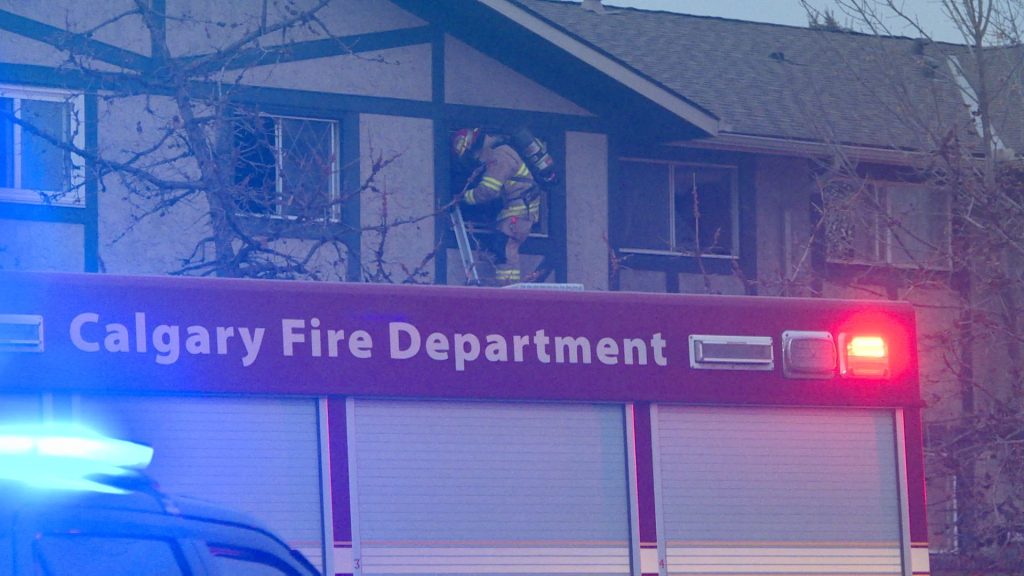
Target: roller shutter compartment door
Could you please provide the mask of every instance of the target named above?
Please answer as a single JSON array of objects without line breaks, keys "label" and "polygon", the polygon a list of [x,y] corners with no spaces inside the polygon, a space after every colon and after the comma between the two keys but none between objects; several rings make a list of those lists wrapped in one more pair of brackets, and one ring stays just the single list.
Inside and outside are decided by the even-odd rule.
[{"label": "roller shutter compartment door", "polygon": [[320,454],[317,401],[312,399],[192,397],[87,397],[80,402],[79,419],[118,436],[151,445],[154,449],[153,462],[147,471],[167,493],[201,499],[254,516],[304,554],[314,565],[323,566],[323,517],[320,477]]},{"label": "roller shutter compartment door", "polygon": [[357,575],[403,574],[626,574],[630,571],[627,461],[623,406],[447,402],[378,401],[354,400],[349,403],[350,464],[352,472],[354,551]]},{"label": "roller shutter compartment door", "polygon": [[668,574],[874,575],[902,573],[900,511],[894,413],[883,410],[656,407],[656,478],[659,483],[658,504],[661,541]]}]

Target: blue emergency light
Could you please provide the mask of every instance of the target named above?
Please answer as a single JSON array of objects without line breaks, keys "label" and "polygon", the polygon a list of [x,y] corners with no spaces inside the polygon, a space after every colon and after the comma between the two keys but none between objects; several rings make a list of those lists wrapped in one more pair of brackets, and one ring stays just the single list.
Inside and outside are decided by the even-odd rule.
[{"label": "blue emergency light", "polygon": [[153,449],[148,446],[105,436],[89,428],[77,424],[43,423],[0,427],[0,480],[13,480],[34,488],[95,491],[120,494],[126,491],[95,480],[99,476],[123,476],[145,468],[152,459]]}]

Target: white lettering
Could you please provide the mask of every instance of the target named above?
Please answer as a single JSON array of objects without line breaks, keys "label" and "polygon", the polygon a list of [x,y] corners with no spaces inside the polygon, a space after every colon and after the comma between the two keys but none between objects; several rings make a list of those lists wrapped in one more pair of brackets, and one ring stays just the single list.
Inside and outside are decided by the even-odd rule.
[{"label": "white lettering", "polygon": [[545,334],[545,330],[537,330],[534,336],[534,343],[536,348],[536,352],[538,360],[543,363],[550,363],[551,359],[546,347],[550,339]]},{"label": "white lettering", "polygon": [[339,342],[345,338],[345,334],[344,330],[327,330],[328,344],[328,355],[333,358],[338,356]]},{"label": "white lettering", "polygon": [[571,337],[555,337],[555,344],[556,362],[561,363],[565,362],[566,353],[568,353],[569,363],[573,364],[578,363],[582,354],[582,363],[586,364],[590,364],[592,360],[590,343],[588,339],[584,337],[575,338]]},{"label": "white lettering", "polygon": [[141,312],[135,312],[135,329],[136,351],[141,353],[147,351],[146,336],[147,338],[146,318],[145,313]]},{"label": "white lettering", "polygon": [[[419,332],[413,325],[402,322],[389,322],[390,357],[394,359],[408,359],[414,356],[418,351],[420,347],[421,339]],[[408,336],[409,342],[408,347],[402,348],[401,343],[403,333]]]},{"label": "white lettering", "polygon": [[219,326],[216,328],[217,342],[217,354],[224,355],[228,353],[228,340],[234,336],[234,327],[225,327]]},{"label": "white lettering", "polygon": [[635,361],[640,365],[647,365],[647,349],[646,344],[641,338],[628,338],[623,340],[625,352],[625,363],[628,365],[633,365]]},{"label": "white lettering", "polygon": [[486,359],[492,362],[508,362],[508,347],[506,339],[500,335],[496,334],[490,334],[485,337],[487,343],[484,354]]},{"label": "white lettering", "polygon": [[127,327],[122,324],[116,323],[112,323],[106,325],[107,331],[107,335],[104,340],[104,348],[109,352],[130,352],[130,340]]},{"label": "white lettering", "polygon": [[455,333],[455,363],[457,371],[464,371],[466,361],[474,361],[479,357],[480,349],[480,341],[474,334]]},{"label": "white lettering", "polygon": [[101,349],[99,343],[86,340],[82,334],[83,325],[99,323],[99,314],[86,312],[77,315],[72,321],[70,325],[70,337],[73,344],[79,349],[86,352],[97,352]]},{"label": "white lettering", "polygon": [[179,343],[179,335],[178,326],[170,325],[158,325],[154,330],[152,334],[153,347],[156,352],[156,362],[164,365],[173,364],[178,360],[180,352]]},{"label": "white lettering", "polygon": [[245,353],[242,359],[243,366],[248,367],[255,361],[259,354],[265,332],[265,328],[257,328],[251,331],[246,327],[239,327],[239,333],[245,349]]},{"label": "white lettering", "polygon": [[208,330],[202,326],[195,325],[187,327],[186,331],[188,335],[185,342],[185,349],[190,354],[210,354],[210,335]]},{"label": "white lettering", "polygon": [[[231,345],[231,339],[238,335],[242,348],[240,358],[244,367],[252,365],[259,357],[266,332],[265,328],[234,327],[228,326],[206,327],[198,325],[188,325],[183,334],[180,326],[175,324],[157,324],[150,331],[146,312],[133,312],[131,324],[112,322],[103,324],[104,335],[101,342],[97,340],[96,327],[101,321],[100,314],[93,312],[83,312],[73,318],[69,327],[69,338],[75,347],[85,352],[97,352],[101,350],[112,353],[151,353],[155,362],[162,365],[172,365],[179,361],[183,352],[191,355],[211,355],[211,331],[216,334],[216,354],[223,355],[240,352]],[[292,334],[286,329],[289,321],[285,319],[286,334],[291,334],[291,342],[286,338],[286,356],[292,344],[304,341],[302,333]],[[301,328],[303,321],[292,321]]]},{"label": "white lettering", "polygon": [[304,332],[299,332],[305,328],[305,321],[300,319],[282,319],[282,338],[283,352],[284,356],[289,357],[294,356],[294,344],[299,343],[303,343],[305,340]]},{"label": "white lettering", "polygon": [[655,359],[655,363],[659,366],[667,366],[668,361],[664,351],[666,343],[660,332],[654,334],[651,340],[651,344],[654,351]]},{"label": "white lettering", "polygon": [[363,330],[357,330],[352,332],[349,342],[349,351],[354,357],[362,359],[368,359],[372,357],[372,347],[373,345],[371,335],[367,332]]},{"label": "white lettering", "polygon": [[[625,338],[549,335],[544,328],[529,334],[519,334],[425,331],[410,323],[397,321],[388,324],[389,358],[396,360],[412,359],[422,352],[431,360],[451,362],[455,371],[462,372],[472,363],[483,357],[488,363],[529,362],[540,364],[591,364],[595,358],[603,365],[668,366],[668,345],[661,331],[646,337]],[[83,352],[149,353],[157,364],[168,365],[178,363],[183,355],[231,354],[239,358],[243,367],[253,366],[260,358],[267,331],[263,327],[190,325],[184,328],[176,324],[159,324],[143,311],[135,311],[127,323],[105,322],[97,312],[82,312],[72,319],[69,328],[70,343]],[[372,359],[374,342],[369,331],[332,329],[316,317],[281,319],[281,353],[285,358],[305,354],[311,357],[338,358],[347,339],[347,353],[357,359]],[[150,319],[154,321],[152,329],[148,328]]]},{"label": "white lettering", "polygon": [[606,365],[616,365],[618,362],[619,347],[617,342],[612,338],[603,338],[598,341],[597,350],[597,356],[600,362]]},{"label": "white lettering", "polygon": [[513,337],[514,347],[514,362],[524,362],[524,349],[530,344],[530,340],[529,336],[523,335],[516,335]]},{"label": "white lettering", "polygon": [[314,357],[320,357],[322,354],[320,334],[322,332],[319,330],[320,322],[319,318],[314,317],[310,321],[311,328],[310,333],[311,355]]},{"label": "white lettering", "polygon": [[425,344],[426,353],[432,360],[447,360],[450,346],[449,342],[446,336],[440,333],[436,332],[428,335]]}]

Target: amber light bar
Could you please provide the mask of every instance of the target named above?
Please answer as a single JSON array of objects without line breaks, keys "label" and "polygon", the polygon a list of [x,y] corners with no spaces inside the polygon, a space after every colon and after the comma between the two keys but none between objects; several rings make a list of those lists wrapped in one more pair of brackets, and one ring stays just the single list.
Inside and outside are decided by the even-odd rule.
[{"label": "amber light bar", "polygon": [[890,377],[890,366],[889,349],[886,341],[883,337],[875,335],[857,335],[842,333],[839,337],[840,363],[840,373],[842,377],[879,379]]}]

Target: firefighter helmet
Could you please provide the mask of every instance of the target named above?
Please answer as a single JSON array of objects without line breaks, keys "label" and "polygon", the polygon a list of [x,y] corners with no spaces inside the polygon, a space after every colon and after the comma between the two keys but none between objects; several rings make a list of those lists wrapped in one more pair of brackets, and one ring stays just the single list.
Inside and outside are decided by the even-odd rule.
[{"label": "firefighter helmet", "polygon": [[478,128],[464,128],[456,131],[452,138],[452,149],[457,159],[462,160],[468,159],[468,155],[471,153],[481,140],[481,130]]}]

